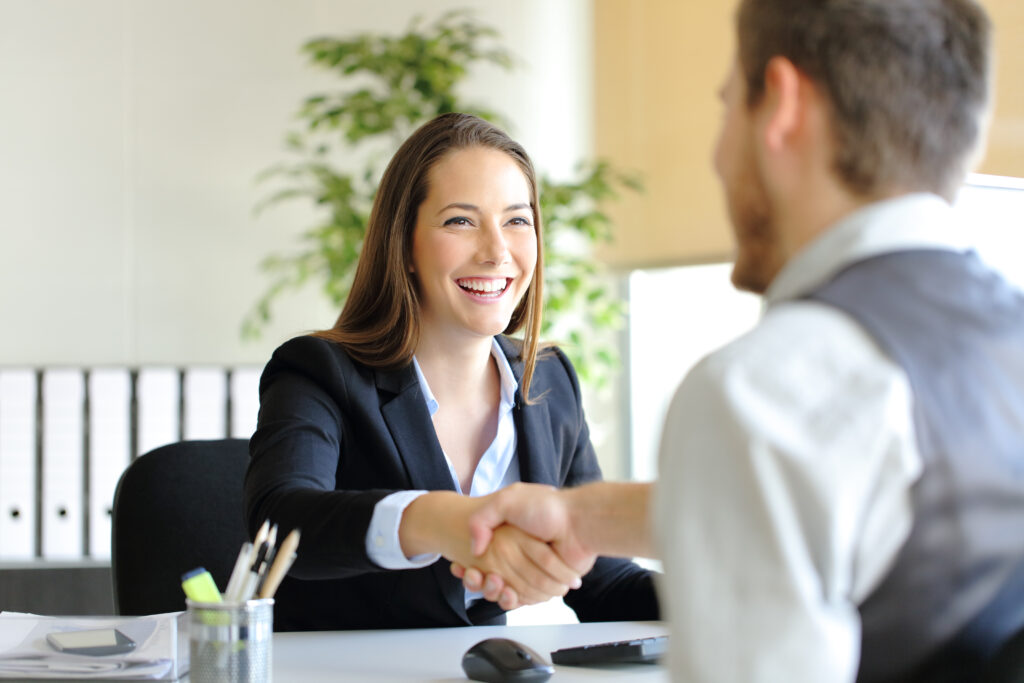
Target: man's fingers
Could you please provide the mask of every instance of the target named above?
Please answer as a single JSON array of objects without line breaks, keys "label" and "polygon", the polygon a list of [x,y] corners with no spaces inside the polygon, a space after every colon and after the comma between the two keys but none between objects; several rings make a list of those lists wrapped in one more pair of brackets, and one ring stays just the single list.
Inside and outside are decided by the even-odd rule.
[{"label": "man's fingers", "polygon": [[[565,561],[550,545],[542,543],[529,543],[524,545],[524,550],[530,559],[546,577],[565,589],[575,589],[581,587],[581,580],[580,575],[574,567],[568,565]],[[567,590],[561,590],[557,595],[564,595]]]},{"label": "man's fingers", "polygon": [[488,574],[485,581],[481,587],[481,591],[485,599],[494,602],[498,602],[501,593],[505,588],[505,583],[503,579],[496,574]]},{"label": "man's fingers", "polygon": [[498,532],[501,536],[501,543],[496,546],[499,562],[494,568],[505,580],[506,585],[517,592],[519,602],[523,604],[532,604],[545,601],[554,596],[563,596],[575,582],[578,577],[571,569],[565,565],[550,546],[512,527],[504,526]]},{"label": "man's fingers", "polygon": [[515,591],[510,588],[507,588],[502,591],[498,601],[499,606],[503,609],[507,611],[514,609],[522,605],[521,604]]},{"label": "man's fingers", "polygon": [[465,570],[464,575],[462,578],[464,587],[471,592],[479,592],[483,590],[484,578],[483,573],[478,569],[472,567]]}]

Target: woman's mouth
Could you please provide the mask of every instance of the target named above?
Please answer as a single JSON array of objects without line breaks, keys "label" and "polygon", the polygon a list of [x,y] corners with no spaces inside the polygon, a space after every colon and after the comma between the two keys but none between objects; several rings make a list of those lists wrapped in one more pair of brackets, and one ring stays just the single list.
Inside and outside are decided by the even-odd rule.
[{"label": "woman's mouth", "polygon": [[512,278],[461,278],[456,280],[456,284],[465,291],[475,296],[485,298],[500,298],[512,282]]}]

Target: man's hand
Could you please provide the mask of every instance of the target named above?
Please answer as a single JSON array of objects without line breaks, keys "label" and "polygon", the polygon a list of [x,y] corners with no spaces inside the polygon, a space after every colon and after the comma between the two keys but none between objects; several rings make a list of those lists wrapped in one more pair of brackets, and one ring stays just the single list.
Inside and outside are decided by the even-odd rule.
[{"label": "man's hand", "polygon": [[[615,557],[657,557],[653,546],[649,514],[652,484],[635,482],[593,482],[572,488],[558,489],[545,485],[517,483],[488,496],[479,498],[476,510],[469,516],[470,532],[474,554],[479,555],[490,541],[494,529],[503,524],[512,524],[543,541],[549,542],[565,563],[582,575],[590,570],[598,554]],[[462,563],[461,567],[453,566],[453,573],[462,579],[469,590],[483,590],[484,596],[506,607],[515,600],[514,594],[504,594],[499,578],[471,569],[472,563]]]},{"label": "man's hand", "polygon": [[534,604],[566,593],[570,587],[578,587],[580,574],[574,567],[565,562],[549,544],[514,527],[498,525],[488,529],[488,544],[483,553],[471,553],[470,518],[487,502],[485,498],[472,498],[451,492],[434,491],[424,494],[411,502],[404,511],[399,529],[399,539],[403,552],[409,557],[426,553],[438,553],[458,566],[477,566],[480,572],[502,577],[502,589],[512,590],[515,597],[506,604]]},{"label": "man's hand", "polygon": [[[517,483],[488,496],[479,499],[482,504],[470,517],[470,531],[473,541],[473,553],[478,556],[488,548],[495,530],[506,524],[511,524],[539,539],[549,543],[565,563],[581,575],[587,573],[593,565],[597,555],[586,549],[574,532],[566,492],[544,485]],[[486,599],[497,602],[503,609],[512,609],[528,602],[506,580],[504,575],[487,570],[474,560],[472,565],[453,563],[452,572],[457,578],[461,578],[467,590],[481,592]]]},{"label": "man's hand", "polygon": [[[567,591],[580,585],[579,575],[560,558],[548,544],[512,526],[503,525],[494,530],[491,542],[483,554],[472,558],[452,558],[453,574],[457,575],[455,567],[461,567],[460,561],[473,562],[476,572],[483,576],[495,577],[487,593],[505,609],[542,602],[556,596],[564,596]],[[501,592],[506,593],[505,601],[499,599]]]},{"label": "man's hand", "polygon": [[571,490],[560,490],[550,486],[537,484],[516,483],[480,499],[481,504],[469,518],[469,524],[473,554],[478,556],[485,551],[491,539],[493,530],[504,524],[510,524],[543,541],[550,543],[566,563],[581,574],[588,573],[597,556],[583,545],[574,529],[568,495]]}]

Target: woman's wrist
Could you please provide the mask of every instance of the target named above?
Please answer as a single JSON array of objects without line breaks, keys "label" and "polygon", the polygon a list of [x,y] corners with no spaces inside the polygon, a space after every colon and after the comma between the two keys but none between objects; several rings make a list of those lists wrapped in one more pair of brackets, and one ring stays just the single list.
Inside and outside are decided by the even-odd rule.
[{"label": "woman's wrist", "polygon": [[399,540],[402,551],[407,558],[425,554],[440,554],[449,558],[455,553],[460,552],[458,538],[464,535],[464,553],[469,551],[468,516],[472,507],[471,499],[451,491],[432,491],[418,497],[406,507],[399,525]]}]

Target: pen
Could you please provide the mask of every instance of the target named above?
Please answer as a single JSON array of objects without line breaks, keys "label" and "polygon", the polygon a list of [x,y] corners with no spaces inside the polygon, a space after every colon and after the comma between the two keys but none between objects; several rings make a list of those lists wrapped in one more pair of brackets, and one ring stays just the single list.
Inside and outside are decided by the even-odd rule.
[{"label": "pen", "polygon": [[245,542],[242,546],[230,577],[228,585],[224,593],[225,599],[229,602],[236,601],[238,593],[244,580],[245,572],[253,547],[253,543]]},{"label": "pen", "polygon": [[255,563],[260,547],[265,541],[269,533],[270,527],[270,521],[266,519],[259,529],[254,540],[251,544],[247,544],[249,548],[243,567],[240,572],[239,579],[233,587],[234,591],[229,592],[226,596],[227,600],[233,603],[243,601],[243,592],[247,578],[247,569]]},{"label": "pen", "polygon": [[285,539],[277,552],[273,563],[259,592],[259,599],[272,597],[297,556],[295,552],[299,544],[300,534],[299,529],[293,529]]},{"label": "pen", "polygon": [[185,573],[182,577],[182,587],[187,597],[194,602],[207,603],[222,603],[222,597],[210,573],[201,566]]},{"label": "pen", "polygon": [[243,589],[239,597],[239,602],[244,602],[250,599],[254,596],[257,587],[266,569],[266,558],[276,540],[277,527],[275,524],[270,530],[266,540],[261,543],[257,552],[256,557],[246,576]]}]

